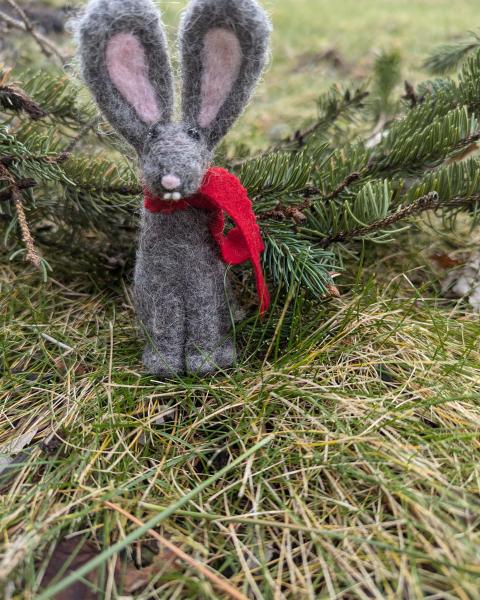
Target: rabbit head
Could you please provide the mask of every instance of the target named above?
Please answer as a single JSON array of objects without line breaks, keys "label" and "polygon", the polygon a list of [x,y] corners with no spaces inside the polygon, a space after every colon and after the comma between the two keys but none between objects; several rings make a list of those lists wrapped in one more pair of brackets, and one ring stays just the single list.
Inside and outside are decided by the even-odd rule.
[{"label": "rabbit head", "polygon": [[195,193],[201,184],[215,148],[245,107],[266,62],[270,27],[267,17],[255,0],[192,0],[183,16],[179,36],[183,83],[182,112],[181,122],[172,122],[174,97],[172,75],[164,29],[158,12],[151,0],[92,0],[78,23],[77,36],[82,74],[105,117],[137,151],[144,184],[155,194],[170,200],[179,200]]}]

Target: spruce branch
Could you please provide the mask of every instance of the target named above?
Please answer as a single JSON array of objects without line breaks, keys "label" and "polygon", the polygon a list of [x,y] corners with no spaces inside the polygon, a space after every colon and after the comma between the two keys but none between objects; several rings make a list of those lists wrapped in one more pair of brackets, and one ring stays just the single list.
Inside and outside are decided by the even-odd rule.
[{"label": "spruce branch", "polygon": [[35,162],[53,165],[57,165],[62,163],[66,161],[72,155],[67,152],[62,152],[58,154],[31,155],[29,154],[19,155],[8,155],[0,157],[0,164],[7,167],[16,162]]},{"label": "spruce branch", "polygon": [[300,149],[305,146],[309,138],[320,132],[325,130],[354,108],[363,108],[365,99],[369,96],[369,92],[363,89],[356,89],[353,94],[347,89],[341,97],[338,89],[335,85],[326,95],[318,100],[318,104],[322,114],[316,122],[304,129],[299,129],[292,135],[285,138],[277,145],[276,150],[283,149]]},{"label": "spruce branch", "polygon": [[360,238],[364,238],[375,232],[387,229],[393,225],[419,215],[427,211],[433,211],[443,208],[455,208],[471,206],[480,200],[480,194],[475,194],[469,197],[459,197],[446,201],[442,201],[437,192],[431,192],[419,198],[409,205],[386,217],[378,220],[364,227],[360,227],[349,231],[344,231],[323,239],[319,244],[321,248],[325,249],[336,243],[343,243]]},{"label": "spruce branch", "polygon": [[83,128],[79,131],[78,135],[74,138],[72,140],[68,145],[64,151],[68,153],[72,153],[73,151],[89,133],[92,129],[98,125],[100,121],[100,116],[96,116],[86,123]]},{"label": "spruce branch", "polygon": [[335,295],[338,291],[335,287],[333,278],[338,269],[335,255],[329,250],[322,249],[318,245],[294,232],[275,224],[273,224],[264,230],[266,246],[262,259],[265,266],[277,286],[284,289],[288,290],[295,286],[307,290],[313,297],[322,298]]},{"label": "spruce branch", "polygon": [[461,41],[449,44],[444,44],[435,49],[429,57],[424,62],[423,66],[426,70],[435,75],[442,75],[454,71],[467,56],[480,48],[480,37],[477,33],[471,32],[471,37]]},{"label": "spruce branch", "polygon": [[333,244],[338,243],[344,243],[349,240],[365,237],[377,231],[386,229],[397,223],[427,210],[433,210],[439,206],[439,198],[437,192],[432,192],[416,200],[408,206],[382,219],[380,219],[364,227],[360,227],[349,231],[343,231],[331,236],[324,238],[320,243],[321,248],[327,248]]},{"label": "spruce branch", "polygon": [[348,119],[355,110],[363,109],[365,100],[369,96],[369,92],[362,87],[357,89],[352,93],[349,89],[342,91],[337,85],[333,85],[330,90],[318,98],[317,103],[319,116],[315,122],[302,129],[297,129],[293,135],[287,136],[262,152],[240,159],[229,161],[228,165],[232,168],[241,167],[257,160],[267,159],[279,152],[289,152],[302,150],[307,144],[311,138],[320,133],[325,133],[341,119]]},{"label": "spruce branch", "polygon": [[[307,219],[304,212],[314,207],[319,198],[326,200],[333,200],[339,197],[348,190],[349,186],[379,175],[389,175],[393,168],[397,171],[419,169],[419,165],[410,164],[412,159],[416,161],[421,157],[421,153],[415,153],[415,146],[409,154],[402,147],[398,150],[397,136],[401,135],[406,137],[411,128],[407,122],[407,128],[401,122],[394,124],[393,129],[396,134],[393,148],[395,152],[391,151],[389,139],[381,146],[381,150],[371,156],[364,167],[348,174],[344,178],[331,192],[322,194],[320,189],[311,185],[296,191],[298,197],[308,198],[300,203],[287,206],[280,203],[272,209],[261,212],[258,218],[262,221],[271,219],[284,221],[289,219],[298,224]],[[450,114],[441,122],[432,124],[436,128],[430,136],[432,141],[430,145],[424,145],[425,156],[431,156],[438,152],[437,164],[447,163],[459,159],[459,152],[463,158],[476,149],[476,144],[480,139],[480,129],[458,140],[458,131],[467,131],[477,122],[473,120],[469,121],[465,111],[460,109]],[[458,124],[456,130],[450,133],[452,138],[451,145],[444,150],[437,149],[437,144],[445,141],[447,133],[451,130],[449,126],[451,122]],[[416,133],[417,137],[421,140],[421,133]]]},{"label": "spruce branch", "polygon": [[[262,212],[257,218],[261,221],[270,219],[277,220],[283,220],[292,219],[295,223],[299,223],[307,219],[303,212],[312,208],[316,197],[322,196],[321,189],[310,186],[299,192],[302,197],[307,198],[303,203],[290,206],[285,206],[281,204],[277,205],[274,209]],[[335,190],[323,196],[323,200],[332,200],[346,190],[348,186],[362,178],[363,172],[353,172],[347,176]]]},{"label": "spruce branch", "polygon": [[356,171],[347,175],[343,181],[339,184],[337,188],[325,196],[324,195],[324,199],[331,200],[337,197],[349,187],[353,183],[358,181],[367,174],[367,170],[362,171]]},{"label": "spruce branch", "polygon": [[[23,77],[21,88],[24,93],[36,103],[40,105],[50,118],[42,123],[45,127],[52,129],[61,124],[68,125],[68,130],[64,135],[70,135],[70,131],[84,128],[86,124],[91,122],[98,112],[92,102],[79,100],[80,87],[76,81],[64,73],[55,71],[53,73],[48,71],[29,72]],[[10,71],[7,69],[4,73],[0,72],[0,85],[7,85]],[[12,109],[8,106],[4,106],[5,110]]]},{"label": "spruce branch", "polygon": [[374,75],[372,95],[370,103],[377,123],[374,132],[382,130],[389,117],[396,113],[398,102],[392,99],[393,93],[401,78],[401,58],[398,50],[387,51],[383,51],[376,56],[374,67]]}]

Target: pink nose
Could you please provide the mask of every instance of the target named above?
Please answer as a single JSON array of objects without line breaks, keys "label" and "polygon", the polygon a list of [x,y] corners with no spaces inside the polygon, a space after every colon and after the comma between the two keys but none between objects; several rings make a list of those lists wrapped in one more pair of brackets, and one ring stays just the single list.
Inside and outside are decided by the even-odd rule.
[{"label": "pink nose", "polygon": [[167,175],[162,178],[161,183],[163,187],[164,188],[168,190],[173,190],[178,188],[181,184],[181,182],[179,178],[173,175]]}]

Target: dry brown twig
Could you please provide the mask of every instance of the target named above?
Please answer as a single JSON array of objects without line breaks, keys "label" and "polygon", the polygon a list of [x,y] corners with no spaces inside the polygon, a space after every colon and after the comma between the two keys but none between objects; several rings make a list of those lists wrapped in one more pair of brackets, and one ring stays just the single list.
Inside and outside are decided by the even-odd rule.
[{"label": "dry brown twig", "polygon": [[[219,576],[206,566],[197,561],[183,551],[174,544],[162,536],[151,528],[148,533],[181,560],[189,565],[205,577],[217,588],[235,600],[248,600],[248,598],[230,584],[223,578]],[[137,525],[141,527],[144,523],[133,515],[116,504],[105,500],[104,504],[108,507],[118,512]]]},{"label": "dry brown twig", "polygon": [[36,249],[33,237],[31,233],[22,203],[21,194],[17,188],[13,186],[12,191],[12,196],[17,213],[22,235],[22,239],[24,242],[27,250],[26,257],[26,261],[31,263],[35,268],[40,269],[41,263],[40,257]]},{"label": "dry brown twig", "polygon": [[37,120],[46,117],[48,113],[37,103],[33,100],[21,89],[13,85],[0,85],[0,98],[3,104],[10,106],[17,110],[23,110],[29,115],[32,120]]},{"label": "dry brown twig", "polygon": [[36,248],[34,240],[29,227],[22,201],[22,196],[19,188],[14,178],[5,166],[0,163],[0,176],[10,184],[10,194],[16,210],[23,240],[26,248],[26,254],[25,258],[27,262],[31,263],[36,269],[40,269],[41,263],[41,259]]}]

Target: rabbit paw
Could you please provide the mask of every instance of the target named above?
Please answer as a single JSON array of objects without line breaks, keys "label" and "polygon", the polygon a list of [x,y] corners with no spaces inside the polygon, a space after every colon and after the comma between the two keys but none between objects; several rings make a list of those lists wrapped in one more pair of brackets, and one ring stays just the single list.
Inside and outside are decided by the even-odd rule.
[{"label": "rabbit paw", "polygon": [[146,370],[150,375],[154,375],[160,377],[171,378],[179,375],[185,372],[184,362],[180,359],[176,359],[171,356],[165,355],[150,349],[146,349],[143,356],[143,363]]},{"label": "rabbit paw", "polygon": [[214,352],[212,353],[193,353],[186,356],[186,364],[187,372],[198,375],[210,375],[215,373],[222,369],[228,368],[234,366],[236,359],[236,353],[233,343],[228,342]]}]

